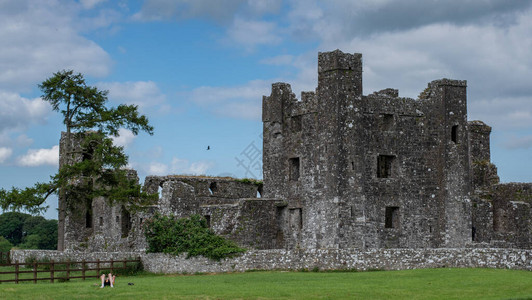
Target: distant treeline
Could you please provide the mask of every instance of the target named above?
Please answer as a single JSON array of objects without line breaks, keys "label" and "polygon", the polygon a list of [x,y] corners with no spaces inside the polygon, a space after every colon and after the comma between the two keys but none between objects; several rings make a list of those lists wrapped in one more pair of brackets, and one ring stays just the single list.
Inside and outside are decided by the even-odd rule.
[{"label": "distant treeline", "polygon": [[28,214],[17,212],[7,212],[0,215],[0,251],[4,252],[8,251],[13,247],[25,249],[46,249],[55,250],[57,247],[57,220],[48,220],[41,216],[33,216]]}]

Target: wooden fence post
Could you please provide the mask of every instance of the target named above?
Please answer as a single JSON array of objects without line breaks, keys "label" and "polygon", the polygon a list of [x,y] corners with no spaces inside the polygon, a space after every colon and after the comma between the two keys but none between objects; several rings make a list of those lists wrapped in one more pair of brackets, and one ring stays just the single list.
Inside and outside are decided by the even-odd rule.
[{"label": "wooden fence post", "polygon": [[68,259],[66,263],[66,279],[68,282],[70,275],[70,259]]},{"label": "wooden fence post", "polygon": [[19,276],[19,268],[18,259],[15,264],[15,283],[18,284]]},{"label": "wooden fence post", "polygon": [[100,276],[101,275],[100,272],[100,260],[98,257],[97,262],[97,275]]},{"label": "wooden fence post", "polygon": [[83,259],[82,264],[82,279],[85,280],[85,275],[86,263],[85,259]]},{"label": "wooden fence post", "polygon": [[37,283],[37,261],[34,261],[33,266],[33,279],[34,283]]},{"label": "wooden fence post", "polygon": [[51,283],[54,283],[54,260],[51,260],[50,263],[50,279]]}]

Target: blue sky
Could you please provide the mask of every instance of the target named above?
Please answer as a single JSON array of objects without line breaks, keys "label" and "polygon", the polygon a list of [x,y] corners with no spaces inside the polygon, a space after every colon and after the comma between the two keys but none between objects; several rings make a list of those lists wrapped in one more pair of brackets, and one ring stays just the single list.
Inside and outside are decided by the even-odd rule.
[{"label": "blue sky", "polygon": [[[468,120],[482,120],[492,127],[492,161],[497,165],[502,182],[532,182],[532,1],[474,0],[425,1],[421,0],[328,0],[173,0],[120,1],[100,0],[61,1],[45,0],[0,0],[0,188],[23,187],[45,180],[56,171],[61,119],[41,100],[37,85],[58,70],[71,69],[84,74],[90,84],[108,90],[111,106],[121,103],[136,104],[155,126],[155,134],[134,136],[126,130],[117,140],[130,156],[130,166],[138,170],[141,182],[146,175],[191,174],[223,175],[260,178],[261,122],[262,95],[269,95],[271,83],[281,81],[290,83],[297,96],[302,91],[314,90],[317,83],[317,52],[335,50],[363,53],[364,74],[363,84],[364,94],[390,87],[399,89],[400,96],[415,98],[433,79],[448,78],[468,80]],[[56,218],[56,200],[52,198],[46,218]]]}]

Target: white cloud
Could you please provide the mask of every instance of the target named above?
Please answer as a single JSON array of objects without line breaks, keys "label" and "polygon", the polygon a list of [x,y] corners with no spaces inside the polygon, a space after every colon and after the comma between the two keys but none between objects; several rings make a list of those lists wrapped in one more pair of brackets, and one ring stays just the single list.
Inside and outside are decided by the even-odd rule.
[{"label": "white cloud", "polygon": [[280,9],[282,4],[282,0],[248,0],[247,3],[251,11],[260,15],[265,14],[274,13],[278,13]]},{"label": "white cloud", "polygon": [[120,128],[119,131],[119,136],[117,137],[112,136],[111,139],[113,140],[113,144],[117,145],[118,146],[127,147],[132,144],[136,137],[130,130],[122,128]]},{"label": "white cloud", "polygon": [[194,162],[190,163],[187,159],[181,159],[174,157],[171,164],[171,172],[175,174],[185,174],[198,175],[202,175],[206,174],[206,171],[213,166],[213,163],[206,161],[202,161]]},{"label": "white cloud", "polygon": [[110,83],[103,82],[96,84],[102,89],[109,90],[109,99],[114,102],[119,103],[135,104],[142,108],[160,105],[165,102],[166,97],[160,90],[155,82],[151,81],[138,81],[134,82],[108,82]]},{"label": "white cloud", "polygon": [[167,165],[157,162],[154,162],[150,163],[147,169],[147,173],[150,175],[156,175],[161,176],[170,174],[169,173],[169,169]]},{"label": "white cloud", "polygon": [[188,160],[174,157],[170,164],[165,164],[158,162],[154,162],[150,163],[146,169],[147,175],[158,175],[160,176],[174,174],[199,175],[204,175],[213,165],[213,163],[208,161],[203,161],[191,162]]},{"label": "white cloud", "polygon": [[263,59],[260,62],[264,64],[275,65],[288,65],[292,63],[294,59],[294,56],[292,55],[279,55],[277,56],[271,57]]},{"label": "white cloud", "polygon": [[227,31],[227,38],[229,42],[244,46],[248,50],[252,50],[259,45],[274,45],[280,43],[282,39],[278,34],[279,29],[277,27],[275,23],[271,22],[263,21],[245,20],[241,18],[235,18],[231,27]]},{"label": "white cloud", "polygon": [[216,2],[212,2],[212,0],[148,0],[143,3],[141,10],[133,16],[133,19],[143,21],[174,19],[205,18],[214,20],[220,22],[224,22],[232,18],[242,3],[245,3],[245,0],[217,0]]},{"label": "white cloud", "polygon": [[51,107],[39,98],[31,99],[24,98],[17,94],[0,90],[0,134],[10,131],[17,130],[23,130],[33,123],[43,123],[51,111]]},{"label": "white cloud", "polygon": [[263,80],[254,80],[245,85],[233,87],[200,87],[194,90],[190,96],[192,101],[213,113],[222,116],[234,118],[259,120],[261,115],[262,95],[269,95],[270,91],[271,83]]},{"label": "white cloud", "polygon": [[510,149],[527,149],[532,148],[532,135],[526,135],[528,136],[518,137],[514,137],[508,138],[504,144],[505,148]]},{"label": "white cloud", "polygon": [[28,150],[26,154],[22,156],[18,157],[17,161],[18,165],[28,167],[33,167],[45,165],[58,166],[59,160],[59,146],[55,145],[50,149],[32,149]]},{"label": "white cloud", "polygon": [[91,9],[98,5],[99,4],[104,2],[107,0],[80,0],[80,2],[85,9]]},{"label": "white cloud", "polygon": [[0,148],[0,163],[4,163],[12,154],[12,152],[13,152],[11,148],[1,147]]},{"label": "white cloud", "polygon": [[0,52],[0,89],[12,91],[29,90],[56,71],[63,69],[73,69],[86,75],[101,76],[108,74],[111,63],[109,55],[98,45],[79,34],[77,26],[81,23],[88,25],[87,21],[78,15],[78,6],[74,3],[64,3],[57,1],[33,1],[22,0],[5,4],[0,10],[0,38],[2,45]]}]

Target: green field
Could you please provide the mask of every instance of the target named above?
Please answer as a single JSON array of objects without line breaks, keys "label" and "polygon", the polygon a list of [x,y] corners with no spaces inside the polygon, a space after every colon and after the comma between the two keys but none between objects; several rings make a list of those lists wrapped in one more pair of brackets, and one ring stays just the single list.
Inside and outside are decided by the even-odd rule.
[{"label": "green field", "polygon": [[114,299],[511,299],[532,299],[532,272],[512,270],[476,269],[421,269],[419,270],[363,272],[253,272],[210,275],[153,275],[149,274],[117,278],[115,288],[100,289],[96,280],[76,281],[52,284],[48,282],[16,284],[12,283],[0,283],[0,299],[82,299],[108,297]]}]

